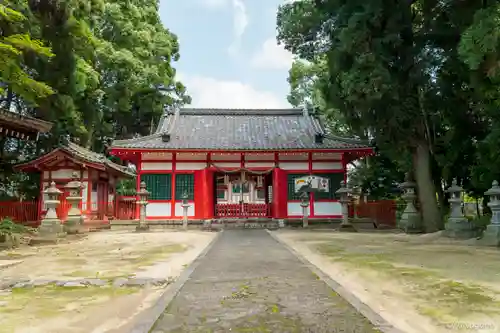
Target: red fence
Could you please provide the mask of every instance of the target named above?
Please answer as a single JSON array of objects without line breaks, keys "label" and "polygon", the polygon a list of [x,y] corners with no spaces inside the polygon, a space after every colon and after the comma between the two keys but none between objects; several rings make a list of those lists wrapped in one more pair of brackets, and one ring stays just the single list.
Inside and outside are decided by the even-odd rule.
[{"label": "red fence", "polygon": [[22,202],[16,201],[9,201],[5,202],[0,202],[0,219],[5,218],[9,218],[16,222],[22,222],[24,223],[29,222],[33,222],[38,220],[38,202],[34,201],[26,201]]},{"label": "red fence", "polygon": [[253,204],[249,203],[239,204],[226,203],[224,204],[216,204],[215,211],[215,216],[218,218],[239,218],[266,217],[270,217],[270,205],[266,204]]},{"label": "red fence", "polygon": [[378,225],[382,224],[395,227],[396,226],[397,208],[397,203],[393,200],[378,200],[380,201],[363,202],[359,204],[354,205],[350,210],[350,217],[368,218],[372,219]]},{"label": "red fence", "polygon": [[[93,202],[88,204],[84,201],[80,206],[81,210],[88,220],[103,220],[107,217],[109,219],[131,220],[135,219],[136,209],[137,206],[135,200],[118,200],[117,202],[113,201],[109,202]],[[40,207],[42,216],[39,216],[39,201],[28,201],[24,202],[14,201],[8,201],[6,202],[0,202],[0,219],[5,218],[11,218],[13,221],[25,224],[35,224],[42,218],[46,211],[46,207]],[[58,218],[64,222],[66,219],[71,205],[64,197],[58,206],[56,210]]]}]

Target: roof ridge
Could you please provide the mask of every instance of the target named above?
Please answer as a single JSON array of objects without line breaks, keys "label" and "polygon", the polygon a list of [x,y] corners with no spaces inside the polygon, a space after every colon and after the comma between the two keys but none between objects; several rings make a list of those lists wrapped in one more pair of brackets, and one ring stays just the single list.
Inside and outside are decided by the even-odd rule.
[{"label": "roof ridge", "polygon": [[324,138],[338,141],[342,141],[346,143],[361,144],[365,145],[369,145],[369,142],[365,140],[356,139],[352,138],[347,138],[331,134],[326,134]]},{"label": "roof ridge", "polygon": [[[217,115],[240,116],[299,116],[304,115],[304,111],[299,108],[277,108],[269,109],[257,108],[253,109],[245,108],[178,108],[179,115]],[[165,113],[168,115],[175,113],[175,110],[169,110]]]}]

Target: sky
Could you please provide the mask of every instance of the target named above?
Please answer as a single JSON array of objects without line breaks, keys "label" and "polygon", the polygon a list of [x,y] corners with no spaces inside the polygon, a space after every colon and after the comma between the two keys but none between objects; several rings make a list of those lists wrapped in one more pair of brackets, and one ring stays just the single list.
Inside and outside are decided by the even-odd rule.
[{"label": "sky", "polygon": [[283,0],[160,0],[160,17],[165,27],[178,36],[180,47],[180,60],[173,63],[178,79],[185,85],[192,100],[190,107],[209,108],[286,108],[291,107],[286,99],[289,89],[287,79],[293,56],[276,43],[276,10]]}]

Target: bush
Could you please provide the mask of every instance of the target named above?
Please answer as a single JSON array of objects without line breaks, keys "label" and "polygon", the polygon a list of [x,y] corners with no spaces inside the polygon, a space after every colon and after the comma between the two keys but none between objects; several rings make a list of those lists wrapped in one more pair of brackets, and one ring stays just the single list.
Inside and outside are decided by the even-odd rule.
[{"label": "bush", "polygon": [[14,234],[32,233],[35,232],[35,229],[13,222],[11,219],[7,218],[0,220],[0,236],[10,236]]}]

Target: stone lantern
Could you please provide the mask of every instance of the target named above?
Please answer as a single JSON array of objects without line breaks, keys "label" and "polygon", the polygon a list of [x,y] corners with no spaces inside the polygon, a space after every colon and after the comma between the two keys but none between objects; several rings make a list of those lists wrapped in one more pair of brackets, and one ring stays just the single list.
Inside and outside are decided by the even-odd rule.
[{"label": "stone lantern", "polygon": [[342,211],[342,221],[339,227],[339,231],[349,231],[354,232],[358,231],[354,227],[349,220],[349,203],[351,203],[351,199],[352,189],[348,186],[347,186],[345,181],[340,181],[340,187],[335,193],[340,196],[339,202],[341,203]]},{"label": "stone lantern", "polygon": [[139,200],[137,203],[139,206],[139,213],[140,211],[139,220],[139,224],[136,228],[136,231],[145,231],[149,230],[149,225],[146,220],[146,207],[148,203],[148,200],[150,193],[146,188],[146,184],[144,181],[140,183],[140,189],[137,193]]},{"label": "stone lantern", "polygon": [[182,203],[181,205],[183,209],[183,226],[184,230],[188,230],[188,209],[190,206],[188,200],[188,193],[184,192],[182,196]]},{"label": "stone lantern", "polygon": [[478,236],[474,229],[472,223],[467,220],[463,215],[461,210],[462,204],[462,187],[458,186],[456,178],[454,179],[451,186],[445,191],[450,194],[449,202],[451,210],[450,215],[446,224],[445,229],[444,235],[448,237],[462,239],[467,239],[472,238]]},{"label": "stone lantern", "polygon": [[500,187],[498,181],[494,180],[492,186],[489,190],[484,193],[484,195],[490,196],[490,201],[487,205],[491,208],[492,214],[491,221],[484,232],[482,238],[478,240],[478,245],[495,246],[500,246]]},{"label": "stone lantern", "polygon": [[80,204],[82,200],[81,192],[82,190],[82,182],[79,181],[79,177],[77,172],[73,172],[72,176],[72,180],[64,187],[68,194],[66,199],[70,205],[70,207],[67,215],[67,219],[64,227],[67,233],[79,233],[83,225],[83,220],[82,213],[80,208]]},{"label": "stone lantern", "polygon": [[300,197],[301,201],[300,206],[302,207],[303,221],[303,228],[309,227],[308,226],[308,218],[309,212],[308,208],[310,204],[310,200],[309,193],[304,191],[304,192],[301,193]]},{"label": "stone lantern", "polygon": [[399,228],[408,233],[421,233],[423,232],[421,216],[415,207],[414,203],[417,197],[415,192],[416,184],[412,180],[411,174],[407,173],[405,177],[405,182],[399,185],[403,192],[402,198],[406,201],[406,206],[404,211],[399,222]]},{"label": "stone lantern", "polygon": [[52,240],[56,240],[63,235],[63,230],[61,222],[58,218],[56,210],[60,202],[59,198],[62,193],[59,189],[56,188],[55,182],[51,182],[50,186],[43,193],[47,195],[48,199],[44,201],[44,202],[47,207],[47,211],[45,217],[41,220],[41,224],[38,228],[39,236],[44,239]]}]

